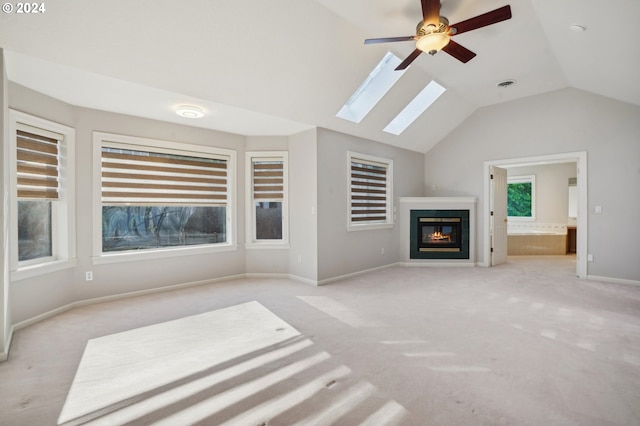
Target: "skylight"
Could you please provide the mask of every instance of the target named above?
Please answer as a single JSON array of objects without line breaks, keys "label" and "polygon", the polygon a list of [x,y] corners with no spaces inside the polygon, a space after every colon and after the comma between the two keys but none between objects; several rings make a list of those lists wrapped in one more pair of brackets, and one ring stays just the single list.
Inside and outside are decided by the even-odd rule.
[{"label": "skylight", "polygon": [[410,125],[431,105],[447,90],[445,88],[434,81],[431,81],[384,129],[384,131],[395,135],[399,135]]},{"label": "skylight", "polygon": [[402,61],[389,51],[354,93],[336,115],[338,117],[358,124],[373,108],[400,78],[406,71],[395,71],[395,69]]}]

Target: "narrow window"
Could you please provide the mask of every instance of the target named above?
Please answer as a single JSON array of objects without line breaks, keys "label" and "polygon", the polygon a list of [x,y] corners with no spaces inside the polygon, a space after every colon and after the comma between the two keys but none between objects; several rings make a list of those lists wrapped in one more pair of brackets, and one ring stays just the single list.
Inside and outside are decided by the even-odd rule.
[{"label": "narrow window", "polygon": [[55,270],[71,267],[75,256],[74,183],[74,152],[75,130],[66,126],[16,111],[10,110],[11,143],[10,166],[11,178],[10,183],[15,202],[11,206],[11,213],[14,218],[11,225],[12,242],[11,251],[11,263],[12,279],[17,280]]},{"label": "narrow window", "polygon": [[352,229],[365,225],[392,225],[392,160],[374,157],[361,154],[349,153],[349,223]]},{"label": "narrow window", "polygon": [[248,204],[252,210],[248,212],[248,222],[247,231],[250,238],[247,243],[282,243],[287,241],[287,152],[248,152],[247,157],[247,166],[250,175],[248,181],[250,183]]},{"label": "narrow window", "polygon": [[56,135],[43,136],[36,128],[33,133],[17,129],[17,186],[18,208],[18,258],[20,262],[34,259],[54,257],[54,252],[52,216],[58,200],[59,170],[59,145],[64,136]]}]

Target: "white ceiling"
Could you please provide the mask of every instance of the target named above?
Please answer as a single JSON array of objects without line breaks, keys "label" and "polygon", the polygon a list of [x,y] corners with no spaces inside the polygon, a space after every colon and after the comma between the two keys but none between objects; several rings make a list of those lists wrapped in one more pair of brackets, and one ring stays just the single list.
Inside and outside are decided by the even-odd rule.
[{"label": "white ceiling", "polygon": [[[420,0],[182,0],[84,0],[80,2],[45,1],[46,13],[35,15],[0,14],[0,47],[5,48],[8,79],[75,105],[198,126],[247,135],[290,135],[315,125],[425,153],[479,107],[572,86],[640,106],[640,39],[634,25],[640,16],[640,0],[483,0],[442,0],[441,14],[453,24],[510,3],[513,19],[457,36],[455,40],[478,55],[465,65],[443,52],[432,57],[423,53],[382,101],[359,125],[335,117],[336,113],[388,50],[404,59],[415,47],[412,42],[364,45],[364,38],[413,35],[421,15]],[[433,78],[448,89],[446,93],[399,137],[381,132],[388,122]],[[208,114],[201,120],[179,118],[173,111],[178,104],[200,105]],[[503,79],[515,79],[518,83],[506,89],[495,85]],[[588,30],[579,34],[570,30],[570,24],[580,24]]]}]

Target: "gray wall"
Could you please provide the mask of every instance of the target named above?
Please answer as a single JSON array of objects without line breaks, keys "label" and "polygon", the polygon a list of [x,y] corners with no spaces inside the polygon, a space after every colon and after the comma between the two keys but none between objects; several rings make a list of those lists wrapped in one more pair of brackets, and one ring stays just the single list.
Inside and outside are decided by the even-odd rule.
[{"label": "gray wall", "polygon": [[4,360],[8,354],[8,348],[9,330],[11,325],[10,316],[11,310],[9,300],[9,254],[8,250],[9,242],[9,204],[3,201],[8,198],[8,185],[9,181],[8,168],[8,86],[3,48],[0,48],[0,68],[1,72],[0,89],[0,101],[2,105],[2,112],[0,116],[0,198],[2,201],[0,208],[0,361]]},{"label": "gray wall", "polygon": [[318,280],[320,281],[386,265],[400,261],[401,257],[398,248],[398,220],[391,229],[352,231],[347,233],[348,209],[348,175],[347,152],[351,151],[386,158],[393,159],[393,186],[394,206],[398,206],[398,197],[423,195],[424,163],[424,154],[414,152],[324,129],[318,129]]},{"label": "gray wall", "polygon": [[[486,161],[570,152],[587,151],[588,161],[588,252],[593,254],[595,261],[588,263],[588,275],[626,280],[640,280],[640,238],[613,239],[613,235],[619,235],[622,225],[625,235],[640,235],[640,197],[637,192],[640,184],[640,107],[575,89],[563,89],[557,91],[479,109],[425,155],[425,183],[429,196],[474,196],[479,198],[477,224],[484,224],[483,165]],[[483,239],[483,227],[479,226],[477,243],[478,261],[483,261],[483,253],[480,249]],[[602,205],[602,214],[593,214],[595,205]],[[441,189],[432,190],[432,185]]]},{"label": "gray wall", "polygon": [[317,134],[315,128],[290,137],[289,146],[289,176],[290,234],[289,273],[293,276],[315,283],[318,279],[318,200],[317,196],[318,184],[317,153]]},{"label": "gray wall", "polygon": [[[10,297],[13,324],[76,301],[149,289],[183,283],[195,282],[245,273],[244,232],[244,153],[245,137],[237,135],[71,106],[18,85],[10,84],[9,107],[76,128],[76,187],[77,267],[11,283]],[[225,252],[149,260],[94,265],[91,260],[93,227],[91,214],[93,194],[92,185],[92,146],[93,130],[126,135],[233,149],[237,151],[236,211],[238,250]],[[85,282],[84,273],[93,270],[94,281]]]},{"label": "gray wall", "polygon": [[536,195],[536,202],[535,223],[557,223],[568,224],[568,178],[576,178],[576,162],[572,163],[564,163],[533,166],[524,166],[509,168],[507,169],[509,177],[531,175],[535,175]]}]

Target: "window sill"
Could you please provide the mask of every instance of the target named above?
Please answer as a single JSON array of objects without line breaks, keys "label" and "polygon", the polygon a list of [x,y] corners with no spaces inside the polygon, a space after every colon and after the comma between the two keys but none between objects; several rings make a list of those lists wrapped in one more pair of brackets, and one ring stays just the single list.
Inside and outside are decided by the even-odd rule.
[{"label": "window sill", "polygon": [[532,222],[536,220],[535,217],[530,217],[512,216],[508,216],[507,220],[510,222]]},{"label": "window sill", "polygon": [[107,264],[127,262],[133,262],[143,260],[151,260],[176,257],[215,253],[220,252],[228,252],[237,250],[237,245],[233,244],[226,244],[224,245],[199,247],[187,247],[160,249],[139,251],[132,251],[108,254],[92,257],[92,262],[94,265],[99,264]]},{"label": "window sill", "polygon": [[245,244],[245,249],[250,250],[258,250],[262,249],[271,250],[278,250],[276,249],[284,250],[290,248],[289,244],[284,242],[278,242],[262,243],[253,242]]},{"label": "window sill", "polygon": [[23,267],[11,272],[11,281],[18,281],[35,277],[59,271],[76,267],[77,263],[77,259],[67,259],[65,260],[60,260]]},{"label": "window sill", "polygon": [[348,232],[355,231],[381,230],[382,229],[390,229],[394,227],[394,223],[386,223],[382,224],[372,224],[352,225],[348,225],[347,230]]}]

